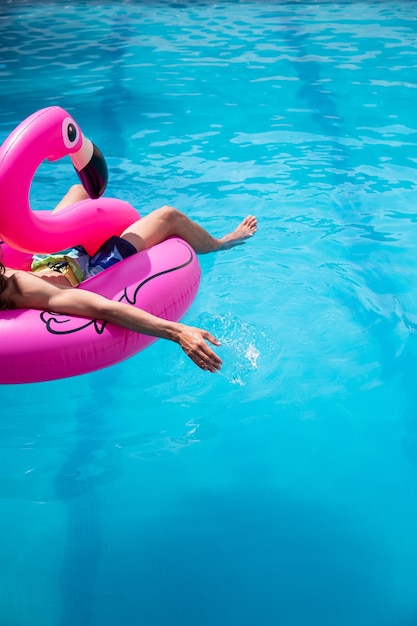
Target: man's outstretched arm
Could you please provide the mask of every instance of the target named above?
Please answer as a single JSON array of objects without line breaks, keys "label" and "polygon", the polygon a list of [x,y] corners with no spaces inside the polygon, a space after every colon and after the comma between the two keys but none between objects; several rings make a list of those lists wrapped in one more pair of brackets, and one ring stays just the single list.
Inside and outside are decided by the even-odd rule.
[{"label": "man's outstretched arm", "polygon": [[128,304],[111,300],[89,291],[52,285],[36,275],[19,272],[16,278],[16,288],[12,298],[17,308],[32,308],[94,319],[104,320],[130,330],[143,334],[170,340],[178,343],[188,357],[202,369],[215,372],[221,368],[221,360],[207,344],[220,345],[217,339],[205,330],[165,320]]},{"label": "man's outstretched arm", "polygon": [[128,304],[111,300],[94,293],[77,289],[58,290],[49,298],[48,309],[54,312],[103,320],[139,333],[173,341],[179,344],[187,356],[193,360],[200,368],[215,372],[221,368],[221,360],[208,345],[207,340],[214,345],[220,345],[218,341],[207,331],[175,322],[165,320]]}]

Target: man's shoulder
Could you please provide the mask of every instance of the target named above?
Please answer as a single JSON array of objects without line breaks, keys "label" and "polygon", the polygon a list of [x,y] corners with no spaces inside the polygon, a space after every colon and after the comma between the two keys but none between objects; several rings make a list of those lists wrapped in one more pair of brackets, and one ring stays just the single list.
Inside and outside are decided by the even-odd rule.
[{"label": "man's shoulder", "polygon": [[13,270],[8,277],[8,283],[4,295],[9,301],[13,302],[15,308],[43,308],[47,303],[48,299],[51,294],[51,286],[45,281],[40,279],[31,272],[20,270]]}]

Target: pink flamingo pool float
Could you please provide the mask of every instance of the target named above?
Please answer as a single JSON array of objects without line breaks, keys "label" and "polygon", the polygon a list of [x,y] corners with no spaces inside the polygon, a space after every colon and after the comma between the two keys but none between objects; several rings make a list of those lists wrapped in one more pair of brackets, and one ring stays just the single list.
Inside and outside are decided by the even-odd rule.
[{"label": "pink flamingo pool float", "polygon": [[[0,149],[0,253],[6,266],[18,269],[29,269],[33,253],[51,253],[80,244],[92,255],[109,236],[119,234],[140,216],[129,203],[113,198],[102,198],[107,180],[107,169],[103,156],[90,140],[85,137],[72,117],[60,107],[48,107],[35,113],[22,122],[7,138]],[[30,310],[0,311],[0,384],[39,382],[84,374],[112,365],[134,355],[152,343],[156,339],[97,320],[59,315],[52,312]],[[200,267],[194,250],[182,239],[173,237],[147,250],[137,253],[82,283],[78,288],[93,291],[112,299],[127,302],[162,318],[179,321],[190,307],[197,293],[200,280]],[[29,198],[30,186],[36,170],[45,159],[53,161],[69,155],[90,198],[56,212],[31,210]]]}]

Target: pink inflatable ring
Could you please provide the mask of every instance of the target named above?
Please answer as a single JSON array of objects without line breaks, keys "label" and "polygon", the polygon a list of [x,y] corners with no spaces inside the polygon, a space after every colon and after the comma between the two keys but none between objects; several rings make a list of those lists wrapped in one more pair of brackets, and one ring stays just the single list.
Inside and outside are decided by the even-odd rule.
[{"label": "pink inflatable ring", "polygon": [[[52,253],[80,243],[92,254],[110,235],[118,234],[139,217],[135,209],[127,203],[116,199],[93,199],[103,193],[107,178],[102,156],[89,140],[84,137],[74,120],[60,107],[49,107],[29,117],[13,131],[0,148],[0,253],[6,266],[18,269],[29,269],[32,253]],[[155,339],[102,321],[61,315],[51,312],[31,310],[0,311],[0,384],[37,382],[68,377],[90,372],[115,364],[135,354],[152,343]],[[178,321],[186,313],[197,293],[200,280],[200,268],[196,254],[184,240],[174,237],[147,250],[137,253],[82,283],[78,288],[93,291],[114,300],[123,301],[165,319]],[[48,211],[32,211],[29,202],[29,188],[36,169],[45,158],[56,160],[66,155],[70,156],[82,182],[92,199],[77,203],[56,213]]]}]

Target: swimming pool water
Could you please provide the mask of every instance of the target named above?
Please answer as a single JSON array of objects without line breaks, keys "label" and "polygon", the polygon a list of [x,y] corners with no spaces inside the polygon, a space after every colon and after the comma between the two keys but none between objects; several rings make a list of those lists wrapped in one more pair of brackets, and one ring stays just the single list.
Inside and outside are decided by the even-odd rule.
[{"label": "swimming pool water", "polygon": [[[159,341],[146,351],[115,367],[74,379],[24,386],[1,386],[0,489],[0,623],[9,626],[101,625],[261,626],[411,626],[417,622],[417,499],[417,403],[416,120],[417,11],[413,2],[211,2],[116,1],[108,2],[12,1],[0,9],[0,142],[28,114],[55,103],[68,110],[106,155],[111,175],[107,194],[128,200],[144,214],[164,203],[174,204],[216,235],[229,231],[249,212],[259,217],[259,230],[253,240],[228,252],[201,258],[202,287],[184,321],[207,328],[222,341],[223,372],[213,376],[198,370],[174,345]],[[41,165],[31,189],[32,206],[50,208],[75,180],[68,161]]]}]

